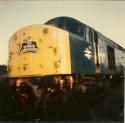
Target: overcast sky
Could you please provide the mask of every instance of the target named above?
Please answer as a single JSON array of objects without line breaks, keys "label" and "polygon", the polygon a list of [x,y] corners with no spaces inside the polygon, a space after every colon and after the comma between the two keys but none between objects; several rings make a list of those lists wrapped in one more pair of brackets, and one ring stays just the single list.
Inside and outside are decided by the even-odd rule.
[{"label": "overcast sky", "polygon": [[125,48],[125,2],[123,1],[86,1],[78,0],[80,1],[70,0],[55,0],[57,1],[51,0],[46,1],[40,0],[42,1],[32,0],[15,0],[17,1],[12,0],[4,1],[0,0],[0,64],[7,64],[8,56],[8,42],[10,37],[14,32],[23,27],[27,25],[36,24],[42,24],[51,19],[58,16],[69,16],[79,20],[84,23],[92,27],[106,36],[121,45]]}]

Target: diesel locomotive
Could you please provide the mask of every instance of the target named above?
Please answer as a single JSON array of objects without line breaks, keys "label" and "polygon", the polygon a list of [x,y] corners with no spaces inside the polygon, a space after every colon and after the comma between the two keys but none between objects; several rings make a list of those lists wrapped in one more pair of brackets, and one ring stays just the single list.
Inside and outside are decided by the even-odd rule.
[{"label": "diesel locomotive", "polygon": [[[124,74],[125,56],[125,49],[100,33],[87,25],[77,20],[70,17],[57,17],[48,21],[44,25],[40,24],[30,25],[22,28],[13,34],[9,41],[9,52],[8,69],[8,73],[10,80],[10,85],[14,85],[14,86],[19,88],[23,85],[27,85],[27,86],[31,87],[35,95],[40,98],[45,97],[41,94],[45,92],[53,94],[54,93],[60,94],[59,92],[63,93],[63,97],[73,91],[78,90],[82,93],[86,93],[90,89],[94,87],[104,86],[108,90],[116,80],[118,84],[118,82],[123,78]],[[28,96],[28,93],[25,93],[27,91],[20,91],[26,94],[22,94]]]}]

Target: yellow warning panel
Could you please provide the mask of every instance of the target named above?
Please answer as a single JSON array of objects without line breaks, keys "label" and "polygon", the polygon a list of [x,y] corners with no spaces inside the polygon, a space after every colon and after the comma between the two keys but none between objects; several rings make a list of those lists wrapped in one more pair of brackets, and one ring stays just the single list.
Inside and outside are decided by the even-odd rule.
[{"label": "yellow warning panel", "polygon": [[9,59],[8,63],[9,73],[9,77],[23,77],[51,75],[62,74],[71,74],[70,52],[69,40],[69,36],[68,32],[65,31],[55,27],[47,25],[41,25],[37,24],[39,25],[33,25],[25,27],[19,30],[10,38],[9,45]]}]

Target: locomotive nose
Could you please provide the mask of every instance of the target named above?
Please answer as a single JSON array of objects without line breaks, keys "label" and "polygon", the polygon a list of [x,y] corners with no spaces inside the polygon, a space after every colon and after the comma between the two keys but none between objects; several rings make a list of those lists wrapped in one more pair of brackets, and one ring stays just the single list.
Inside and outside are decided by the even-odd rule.
[{"label": "locomotive nose", "polygon": [[30,25],[32,26],[25,27],[16,32],[12,38],[10,39],[9,52],[9,65],[11,69],[9,72],[9,76],[12,77],[17,77],[21,76],[22,77],[37,76],[50,75],[67,73],[71,73],[70,62],[69,43],[69,39],[68,34],[67,32],[55,27],[47,25]]}]

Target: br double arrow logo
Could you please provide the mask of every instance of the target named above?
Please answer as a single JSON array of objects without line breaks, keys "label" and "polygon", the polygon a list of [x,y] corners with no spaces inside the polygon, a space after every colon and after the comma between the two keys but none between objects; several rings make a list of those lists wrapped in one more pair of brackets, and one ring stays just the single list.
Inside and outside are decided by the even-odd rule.
[{"label": "br double arrow logo", "polygon": [[87,47],[84,51],[84,55],[89,59],[93,58],[92,57],[92,51],[88,48]]}]

